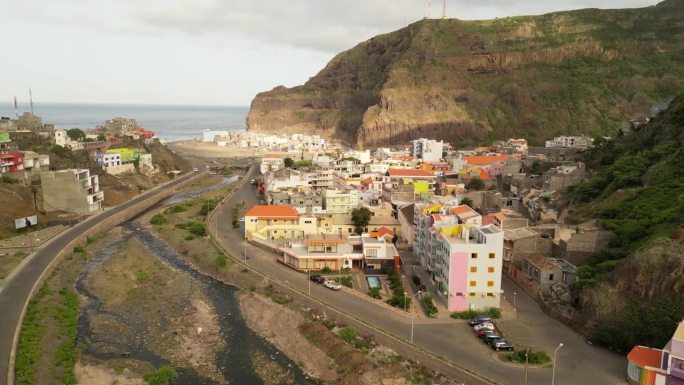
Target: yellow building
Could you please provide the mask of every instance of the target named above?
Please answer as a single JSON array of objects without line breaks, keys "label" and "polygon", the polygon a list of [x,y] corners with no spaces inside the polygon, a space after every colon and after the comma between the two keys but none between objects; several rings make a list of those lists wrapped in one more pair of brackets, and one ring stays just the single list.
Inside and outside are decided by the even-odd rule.
[{"label": "yellow building", "polygon": [[296,210],[290,206],[274,205],[254,205],[245,215],[245,236],[250,240],[256,238],[263,240],[288,239],[304,239],[306,235],[317,233],[317,221],[315,217],[306,217],[300,216]]}]

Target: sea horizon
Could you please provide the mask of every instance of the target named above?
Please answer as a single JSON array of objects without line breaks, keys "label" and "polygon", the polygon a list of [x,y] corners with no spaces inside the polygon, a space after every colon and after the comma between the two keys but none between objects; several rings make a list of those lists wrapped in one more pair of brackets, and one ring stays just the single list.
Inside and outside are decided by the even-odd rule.
[{"label": "sea horizon", "polygon": [[[249,110],[248,106],[203,105],[111,103],[40,102],[34,104],[34,114],[42,118],[43,124],[52,124],[57,128],[77,128],[85,130],[95,128],[99,125],[103,125],[107,119],[122,117],[136,119],[141,127],[154,131],[156,136],[170,142],[175,141],[194,139],[202,136],[202,131],[206,129],[219,129],[231,131],[242,131],[246,129],[246,117]],[[15,114],[13,102],[3,103],[0,109],[0,116],[14,118]],[[19,115],[30,111],[30,105],[26,103],[20,103],[17,110]]]}]

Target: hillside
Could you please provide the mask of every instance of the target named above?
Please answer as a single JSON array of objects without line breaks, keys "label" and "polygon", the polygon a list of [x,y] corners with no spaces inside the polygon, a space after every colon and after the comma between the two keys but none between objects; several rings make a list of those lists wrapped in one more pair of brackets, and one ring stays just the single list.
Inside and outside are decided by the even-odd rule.
[{"label": "hillside", "polygon": [[584,155],[587,166],[592,172],[592,178],[569,189],[569,197],[575,202],[569,219],[579,222],[593,217],[601,220],[604,226],[616,233],[617,237],[607,250],[595,256],[584,265],[578,268],[581,289],[579,305],[580,318],[585,322],[592,337],[599,342],[625,350],[638,343],[660,348],[667,342],[678,322],[684,318],[684,207],[684,94],[673,99],[669,107],[648,124],[634,128],[632,133],[601,143]]},{"label": "hillside", "polygon": [[682,89],[684,68],[684,0],[668,0],[656,6],[638,9],[604,10],[590,9],[483,21],[439,20],[421,20],[397,31],[375,37],[339,54],[322,70],[304,85],[291,88],[280,87],[258,94],[253,101],[247,120],[248,130],[260,132],[311,132],[334,137],[365,147],[399,144],[418,137],[445,139],[460,145],[516,136],[527,137],[533,144],[557,134],[576,133],[604,134],[616,131],[621,124],[636,115],[649,115],[653,104],[667,100]]}]

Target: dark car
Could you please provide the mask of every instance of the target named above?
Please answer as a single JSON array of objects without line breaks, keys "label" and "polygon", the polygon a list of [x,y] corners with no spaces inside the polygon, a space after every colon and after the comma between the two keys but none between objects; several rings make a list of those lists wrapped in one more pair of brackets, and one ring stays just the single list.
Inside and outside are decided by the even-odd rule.
[{"label": "dark car", "polygon": [[310,278],[311,281],[318,283],[324,283],[326,279],[323,276],[319,275],[311,275]]},{"label": "dark car", "polygon": [[474,326],[485,322],[491,322],[491,317],[487,316],[477,316],[470,320],[469,323],[470,326]]},{"label": "dark car", "polygon": [[490,346],[495,350],[497,351],[502,350],[513,351],[514,349],[512,345],[507,341],[504,339],[501,339],[497,340],[493,340],[490,342]]},{"label": "dark car", "polygon": [[490,333],[486,333],[482,338],[483,341],[488,344],[492,342],[490,341],[501,339],[502,337],[496,333],[492,332],[488,332]]}]

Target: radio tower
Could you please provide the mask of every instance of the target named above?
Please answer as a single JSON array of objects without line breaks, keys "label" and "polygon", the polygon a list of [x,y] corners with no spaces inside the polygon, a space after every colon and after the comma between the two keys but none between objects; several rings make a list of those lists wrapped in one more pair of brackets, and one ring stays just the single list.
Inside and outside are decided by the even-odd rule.
[{"label": "radio tower", "polygon": [[425,15],[424,19],[429,19],[431,16],[431,0],[428,0],[427,2],[426,17]]},{"label": "radio tower", "polygon": [[34,115],[34,110],[32,98],[32,93],[31,88],[29,88],[30,104],[31,115]]},{"label": "radio tower", "polygon": [[442,19],[447,19],[446,10],[447,4],[447,0],[443,0],[443,14]]},{"label": "radio tower", "polygon": [[18,97],[14,96],[14,108],[15,116],[18,120],[18,105],[17,98]]}]

